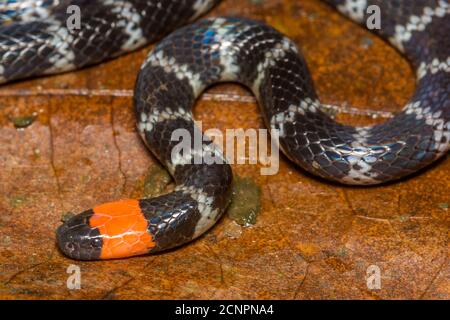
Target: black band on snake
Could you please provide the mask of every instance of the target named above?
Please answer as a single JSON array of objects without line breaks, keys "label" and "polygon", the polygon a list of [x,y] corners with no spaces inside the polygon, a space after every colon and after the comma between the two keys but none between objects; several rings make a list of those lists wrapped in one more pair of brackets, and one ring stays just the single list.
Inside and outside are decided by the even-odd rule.
[{"label": "black band on snake", "polygon": [[[400,179],[425,167],[447,153],[450,148],[450,37],[449,0],[326,0],[329,4],[360,24],[365,24],[369,5],[377,5],[381,10],[382,20],[381,29],[375,31],[403,53],[417,72],[417,86],[414,95],[401,112],[384,123],[365,127],[353,127],[335,122],[321,107],[305,61],[296,45],[282,34],[264,23],[240,18],[223,17],[203,20],[177,30],[157,44],[142,66],[136,84],[134,102],[138,129],[147,146],[175,178],[176,187],[173,192],[156,198],[139,200],[125,200],[98,206],[71,219],[58,228],[57,235],[59,248],[71,258],[88,260],[118,258],[161,251],[181,245],[198,237],[213,226],[224,212],[229,202],[232,173],[219,148],[208,138],[200,147],[193,147],[190,153],[174,157],[171,152],[178,142],[170,139],[175,130],[183,129],[193,135],[197,130],[191,111],[197,97],[210,85],[220,82],[238,82],[251,89],[258,101],[267,127],[278,130],[280,147],[286,156],[305,170],[326,179],[345,184],[372,185]],[[33,1],[7,0],[6,9],[0,6],[0,21],[4,24],[0,29],[0,83],[29,77],[72,70],[103,61],[144,45],[196,18],[219,2],[206,0],[162,1],[103,0],[89,1],[43,1],[40,8],[33,7]],[[84,12],[81,31],[71,31],[65,27],[66,9],[69,4],[78,4]],[[195,164],[193,158],[207,155],[219,159],[224,163]]]}]

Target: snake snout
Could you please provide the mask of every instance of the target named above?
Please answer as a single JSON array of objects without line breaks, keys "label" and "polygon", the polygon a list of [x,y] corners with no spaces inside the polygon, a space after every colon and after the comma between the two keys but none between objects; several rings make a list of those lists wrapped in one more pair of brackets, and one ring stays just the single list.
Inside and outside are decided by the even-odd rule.
[{"label": "snake snout", "polygon": [[93,228],[89,225],[89,216],[92,215],[88,212],[85,212],[70,219],[58,228],[56,232],[57,238],[57,243],[60,250],[67,256],[74,259],[83,260],[94,260],[99,259],[101,252],[102,240],[97,229]]}]

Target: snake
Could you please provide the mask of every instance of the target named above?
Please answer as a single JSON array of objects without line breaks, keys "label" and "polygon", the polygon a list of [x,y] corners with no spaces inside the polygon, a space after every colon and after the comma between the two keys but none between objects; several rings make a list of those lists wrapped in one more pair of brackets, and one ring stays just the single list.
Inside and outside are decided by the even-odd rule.
[{"label": "snake", "polygon": [[[220,82],[237,82],[250,89],[257,99],[266,127],[276,130],[278,146],[290,161],[314,175],[340,184],[359,185],[376,185],[401,179],[426,167],[445,155],[450,148],[450,55],[450,6],[448,0],[322,0],[359,25],[365,26],[372,13],[379,9],[381,24],[372,30],[404,55],[416,72],[416,90],[404,109],[385,122],[369,126],[350,126],[338,122],[326,112],[318,98],[307,64],[298,46],[286,36],[264,22],[238,17],[198,18],[218,4],[219,0],[96,0],[92,1],[72,0],[4,0],[0,5],[0,82],[5,83],[27,78],[70,71],[105,61],[158,40],[142,65],[136,80],[133,100],[137,130],[147,147],[168,170],[175,182],[174,191],[152,198],[119,200],[96,206],[72,217],[57,228],[56,241],[61,252],[72,259],[85,260],[116,259],[159,252],[178,247],[199,237],[215,225],[225,211],[231,199],[232,169],[219,146],[206,135],[199,144],[192,143],[184,152],[174,152],[178,144],[173,134],[180,131],[191,136],[203,133],[194,120],[192,109],[196,100],[207,87]],[[81,28],[70,28],[67,23],[69,7],[81,10]]]}]

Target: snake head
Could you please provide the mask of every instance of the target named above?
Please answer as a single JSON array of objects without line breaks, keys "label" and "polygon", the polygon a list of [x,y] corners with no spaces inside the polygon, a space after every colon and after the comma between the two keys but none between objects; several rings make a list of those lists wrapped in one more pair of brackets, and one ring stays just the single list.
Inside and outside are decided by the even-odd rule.
[{"label": "snake head", "polygon": [[100,258],[103,239],[98,229],[91,227],[89,222],[93,214],[93,210],[88,210],[71,218],[57,229],[57,243],[61,251],[68,257],[79,260],[96,260]]},{"label": "snake head", "polygon": [[71,218],[57,229],[57,242],[60,249],[64,254],[73,259],[82,260],[115,259],[145,254],[155,247],[156,243],[153,241],[153,237],[148,230],[148,222],[143,214],[138,200],[122,200],[101,205],[77,215]]}]

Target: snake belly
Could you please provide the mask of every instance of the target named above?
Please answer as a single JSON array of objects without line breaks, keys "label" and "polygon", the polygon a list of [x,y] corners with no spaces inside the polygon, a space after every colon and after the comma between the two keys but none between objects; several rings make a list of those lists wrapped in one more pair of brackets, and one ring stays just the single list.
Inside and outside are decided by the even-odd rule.
[{"label": "snake belly", "polygon": [[[178,141],[172,139],[172,134],[180,130],[192,137],[201,133],[193,120],[192,107],[203,90],[214,83],[231,81],[240,83],[252,90],[258,101],[267,127],[278,130],[280,147],[288,158],[306,170],[326,179],[345,184],[372,185],[400,179],[425,167],[447,153],[450,147],[450,108],[449,104],[450,78],[449,38],[450,30],[448,0],[420,0],[412,2],[405,0],[326,0],[326,2],[356,22],[364,24],[368,15],[366,9],[375,4],[381,9],[382,27],[376,32],[403,53],[417,72],[417,85],[414,95],[401,112],[386,122],[372,126],[354,127],[337,123],[324,112],[316,94],[306,62],[294,43],[276,30],[264,23],[240,18],[223,17],[203,20],[177,30],[157,44],[142,66],[135,86],[134,103],[138,130],[149,149],[166,166],[177,184],[173,192],[152,199],[126,200],[100,205],[75,216],[57,229],[58,244],[63,253],[72,258],[86,260],[119,258],[161,251],[182,245],[200,236],[214,225],[224,212],[230,199],[232,172],[221,150],[206,136],[201,145],[192,145],[189,152],[184,154],[172,153]],[[211,162],[196,163],[197,158],[215,160]],[[128,3],[133,1],[116,1],[122,3]]]}]

